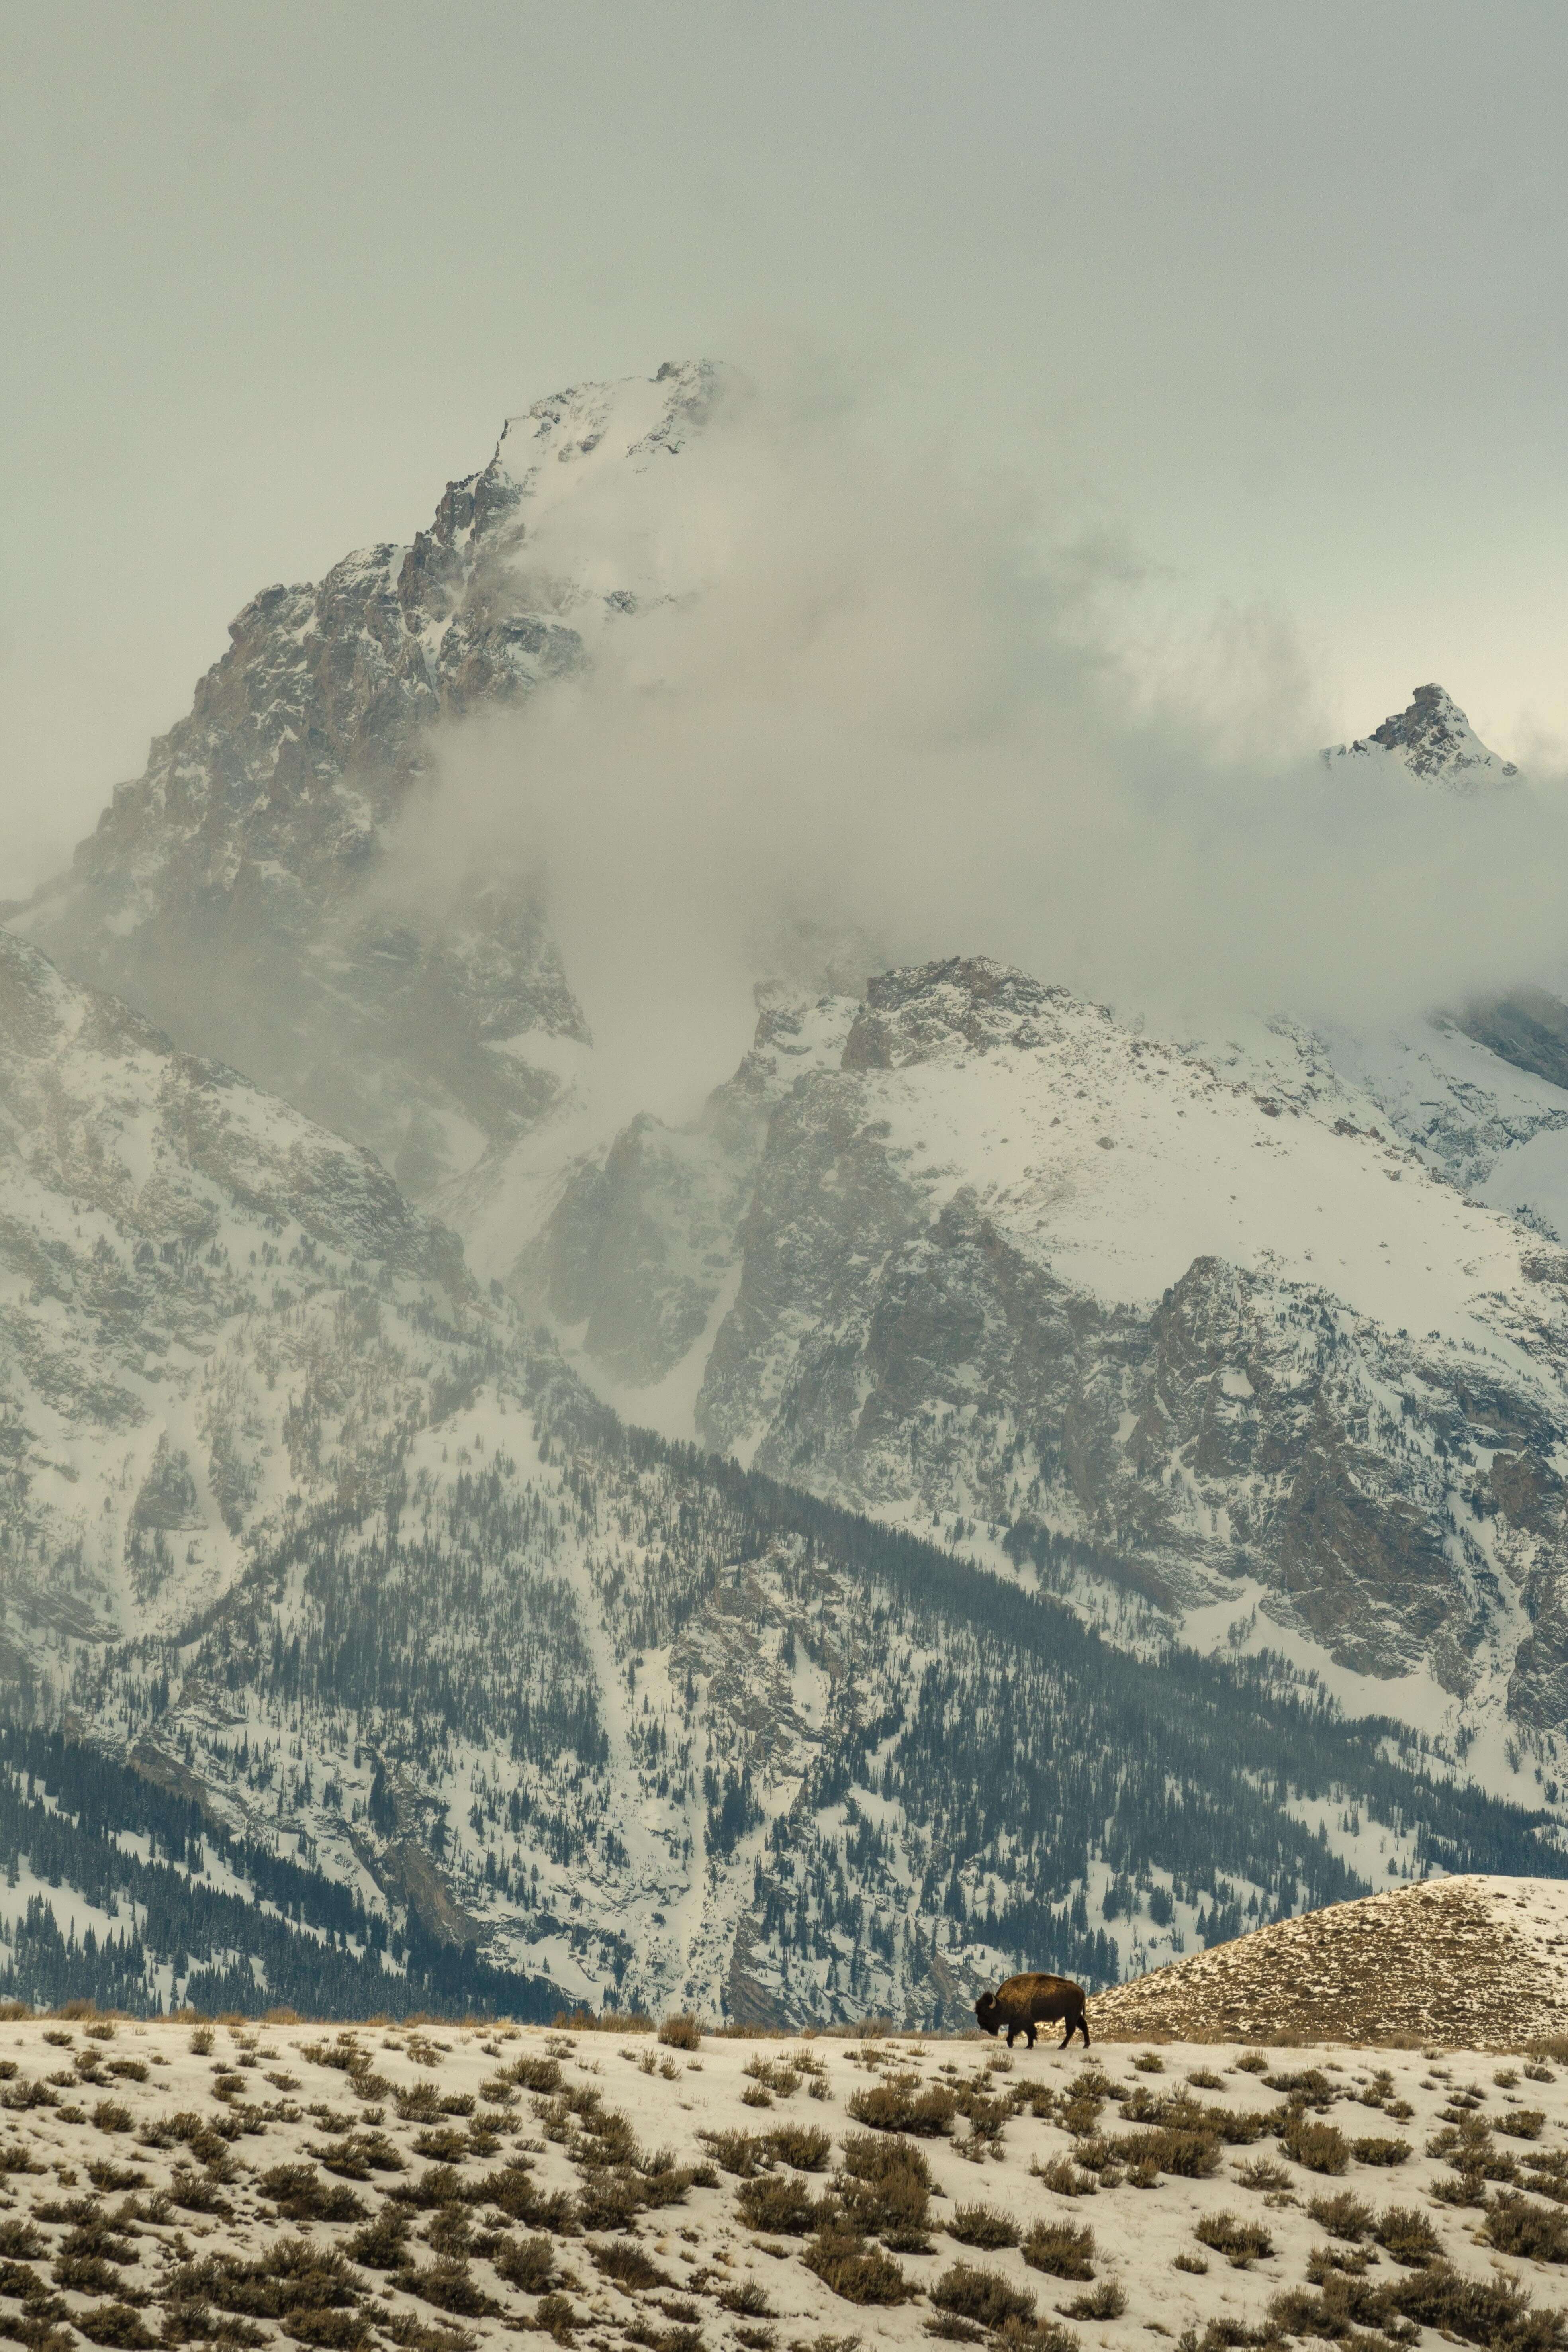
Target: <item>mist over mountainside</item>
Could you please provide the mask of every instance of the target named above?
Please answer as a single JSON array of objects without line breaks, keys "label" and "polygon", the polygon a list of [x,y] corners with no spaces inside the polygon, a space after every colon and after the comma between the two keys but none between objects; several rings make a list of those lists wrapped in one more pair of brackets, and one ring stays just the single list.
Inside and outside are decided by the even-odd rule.
[{"label": "mist over mountainside", "polygon": [[191,714],[153,744],[143,777],[120,787],[68,873],[14,915],[14,925],[81,976],[130,1000],[189,1048],[226,1060],[324,1123],[373,1148],[412,1195],[528,1128],[559,1094],[562,1066],[589,1035],[542,914],[537,874],[474,874],[445,903],[421,908],[377,893],[389,842],[427,770],[430,724],[486,704],[509,705],[586,660],[603,631],[629,621],[647,583],[619,576],[586,547],[570,575],[534,562],[540,520],[574,499],[591,505],[607,463],[635,468],[669,460],[711,395],[711,370],[667,369],[657,380],[566,393],[508,421],[489,466],[449,485],[428,530],[347,556],[319,584],[268,587],[229,625],[230,647],[199,683]]},{"label": "mist over mountainside", "polygon": [[[760,2020],[889,2011],[951,2021],[988,1975],[1026,1959],[1101,1979],[1421,1866],[1556,1870],[1568,1654],[1568,1007],[1487,928],[1537,803],[1442,689],[1248,800],[1234,777],[1193,781],[1184,738],[1095,714],[1105,680],[1016,549],[934,478],[918,557],[892,484],[858,483],[841,446],[700,365],[536,402],[411,542],[348,557],[318,587],[268,590],[64,876],[0,933],[5,1621],[9,1934],[16,1982],[255,2004],[331,1954],[339,2002],[374,2009],[387,1969],[410,2002],[689,2000]],[[1189,836],[1145,954],[1198,965],[1305,826],[1350,828],[1289,913],[1301,931],[1349,859],[1395,839],[1438,891],[1324,996],[1314,947],[1297,1002],[1245,992],[1215,948],[1194,1013],[1094,993],[1085,938],[1130,939],[1179,816],[1190,785]],[[1446,941],[1389,998],[1377,959],[1432,923],[1468,859],[1485,952]],[[51,1873],[73,1889],[76,1945],[42,1921]],[[248,1902],[268,1921],[267,1951],[235,1931]],[[1276,827],[1232,858],[1243,810]]]}]

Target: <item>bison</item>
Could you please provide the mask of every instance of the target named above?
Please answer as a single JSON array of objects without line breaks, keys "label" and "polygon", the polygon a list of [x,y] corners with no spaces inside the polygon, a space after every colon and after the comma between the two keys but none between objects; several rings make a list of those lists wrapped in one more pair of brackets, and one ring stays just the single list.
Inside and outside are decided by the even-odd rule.
[{"label": "bison", "polygon": [[1081,2032],[1085,2047],[1090,2042],[1083,1989],[1074,1981],[1051,1974],[1027,1971],[1006,1979],[994,1992],[983,1994],[974,2005],[976,2019],[983,2030],[993,2036],[1005,2027],[1009,2049],[1016,2033],[1026,2033],[1029,2049],[1035,2048],[1037,2023],[1066,2021],[1061,2048],[1067,2048],[1076,2032]]}]

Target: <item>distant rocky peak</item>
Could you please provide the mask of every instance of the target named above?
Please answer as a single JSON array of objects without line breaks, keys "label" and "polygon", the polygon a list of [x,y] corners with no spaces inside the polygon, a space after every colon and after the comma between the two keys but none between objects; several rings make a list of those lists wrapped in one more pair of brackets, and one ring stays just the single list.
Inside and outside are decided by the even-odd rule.
[{"label": "distant rocky peak", "polygon": [[1321,756],[1327,766],[1343,760],[1385,756],[1394,759],[1419,781],[1469,798],[1510,785],[1519,780],[1518,767],[1499,758],[1477,738],[1463,710],[1439,684],[1418,686],[1406,710],[1388,717],[1368,738],[1325,750]]},{"label": "distant rocky peak", "polygon": [[264,588],[230,625],[228,649],[197,683],[189,713],[153,743],[143,776],[120,787],[71,865],[11,919],[72,974],[133,1003],[187,1049],[233,1065],[306,1113],[374,1150],[405,1189],[423,1196],[533,1128],[561,1096],[559,1042],[588,1042],[535,886],[527,875],[449,905],[426,892],[395,917],[366,885],[381,867],[414,788],[437,786],[430,732],[438,722],[524,701],[542,685],[591,666],[598,638],[668,589],[656,556],[645,573],[640,510],[710,413],[724,377],[713,364],[684,362],[641,379],[574,386],[508,420],[488,465],[447,484],[426,529],[345,556],[319,583]]},{"label": "distant rocky peak", "polygon": [[1068,992],[1043,984],[986,956],[952,959],[873,976],[868,983],[865,1004],[853,1024],[842,1055],[845,1069],[902,1066],[952,1052],[984,1051],[1005,1045],[1036,1045],[1058,1027],[1065,1010],[1076,1004]]},{"label": "distant rocky peak", "polygon": [[503,478],[541,506],[575,488],[585,467],[596,457],[600,466],[651,460],[656,455],[679,455],[688,436],[701,427],[719,391],[722,372],[711,362],[665,362],[652,379],[634,378],[575,386],[535,402],[525,413],[506,418],[491,466],[480,478]]}]

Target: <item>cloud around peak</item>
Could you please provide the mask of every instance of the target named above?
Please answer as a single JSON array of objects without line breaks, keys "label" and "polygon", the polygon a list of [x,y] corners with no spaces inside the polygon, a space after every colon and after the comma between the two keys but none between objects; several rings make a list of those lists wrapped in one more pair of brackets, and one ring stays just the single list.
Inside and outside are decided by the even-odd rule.
[{"label": "cloud around peak", "polygon": [[1549,789],[1467,800],[1428,791],[1401,761],[1321,761],[1321,711],[1292,634],[1270,614],[1217,614],[1204,633],[1163,630],[1125,549],[1069,540],[1012,478],[976,473],[952,445],[891,448],[853,397],[821,398],[798,376],[783,394],[730,374],[679,452],[600,471],[589,499],[553,503],[525,541],[528,568],[636,604],[595,635],[588,660],[518,708],[442,728],[436,740],[437,780],[408,816],[392,887],[428,893],[497,862],[542,871],[569,970],[598,1035],[635,1038],[647,1060],[683,1061],[671,1039],[743,1035],[752,981],[777,935],[800,921],[870,932],[895,961],[982,950],[1110,1000],[1194,1013],[1240,1007],[1352,1023],[1405,1017],[1521,978],[1553,984],[1568,932],[1563,804]]}]

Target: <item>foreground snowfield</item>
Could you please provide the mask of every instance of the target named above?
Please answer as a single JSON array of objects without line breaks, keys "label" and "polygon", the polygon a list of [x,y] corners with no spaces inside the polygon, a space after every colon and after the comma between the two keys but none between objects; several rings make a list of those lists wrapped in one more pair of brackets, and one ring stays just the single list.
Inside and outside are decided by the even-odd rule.
[{"label": "foreground snowfield", "polygon": [[[1193,2330],[1212,2347],[1252,2342],[1278,2296],[1297,2296],[1275,2319],[1296,2335],[1437,2325],[1474,2343],[1550,2348],[1568,2336],[1557,2305],[1568,2251],[1568,2075],[1553,2062],[1456,2051],[1105,2042],[1086,2053],[914,2037],[706,2038],[689,2050],[637,2031],[110,2021],[24,2020],[0,2024],[6,2130],[0,2137],[0,2334],[31,2346],[221,2343],[395,2344],[443,2352],[531,2328],[596,2348],[625,2343],[658,2352],[825,2352],[858,2342],[984,2341],[1011,2306],[1027,2341],[1131,2347]],[[828,2281],[900,2296],[891,2304],[848,2300]],[[918,2136],[866,2127],[904,2116]]]}]

